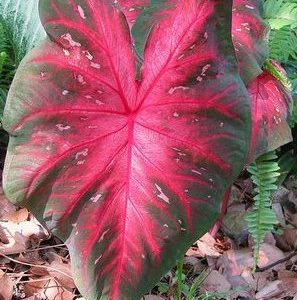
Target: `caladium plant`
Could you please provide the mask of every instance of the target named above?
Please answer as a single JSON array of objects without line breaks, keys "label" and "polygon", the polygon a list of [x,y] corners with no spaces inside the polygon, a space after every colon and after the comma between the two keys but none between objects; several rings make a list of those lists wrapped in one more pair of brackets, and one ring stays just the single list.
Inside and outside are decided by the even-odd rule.
[{"label": "caladium plant", "polygon": [[[250,162],[262,154],[276,149],[282,145],[292,141],[292,135],[289,123],[293,102],[289,88],[285,86],[282,82],[278,80],[266,70],[249,85],[248,89],[250,96],[252,107],[252,128],[251,141],[248,160]],[[275,67],[276,72],[282,72],[279,70]]]},{"label": "caladium plant", "polygon": [[[243,168],[249,150],[251,119],[250,100],[240,77],[231,38],[232,0],[216,0],[120,1],[90,0],[40,0],[40,16],[49,38],[26,57],[20,65],[10,91],[4,114],[4,126],[11,135],[4,173],[5,193],[12,202],[29,208],[48,228],[65,241],[70,251],[75,279],[80,290],[87,299],[139,299],[175,262],[197,238],[210,228],[219,213],[222,195]],[[249,1],[243,6],[239,0],[240,17],[254,15],[258,3]],[[236,37],[236,43],[253,43],[263,35],[252,35],[251,40],[245,37],[253,31],[244,25],[245,34]],[[249,80],[254,79],[259,73],[252,65],[248,73]],[[251,54],[255,61],[259,61],[256,54]],[[242,47],[235,52],[239,58]],[[233,29],[233,34],[237,32],[238,24]]]}]

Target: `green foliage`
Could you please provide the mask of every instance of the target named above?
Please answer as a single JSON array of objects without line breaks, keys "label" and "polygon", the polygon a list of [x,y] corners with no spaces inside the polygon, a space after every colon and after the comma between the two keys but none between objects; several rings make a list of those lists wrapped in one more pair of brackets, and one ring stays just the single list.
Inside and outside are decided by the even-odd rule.
[{"label": "green foliage", "polygon": [[[2,117],[6,100],[7,95],[9,88],[14,76],[16,68],[14,61],[14,53],[13,48],[7,33],[4,28],[0,22],[0,120],[2,120]],[[7,142],[7,138],[5,134],[0,130],[0,141],[6,144]]]},{"label": "green foliage", "polygon": [[297,30],[296,32],[297,24],[297,0],[264,0],[264,17],[271,27],[271,31],[269,40],[270,58],[277,60],[282,63],[287,62],[290,58],[297,59]]},{"label": "green foliage", "polygon": [[[291,126],[292,128],[296,126],[297,122],[297,61],[291,60],[284,64],[284,66],[288,74],[288,76],[291,82],[291,86],[292,94],[294,100],[293,111],[291,119]],[[296,47],[297,49],[297,45],[296,43]]]},{"label": "green foliage", "polygon": [[266,233],[273,230],[273,226],[278,223],[275,213],[271,208],[271,202],[270,198],[273,191],[277,189],[276,183],[280,175],[279,171],[280,169],[277,162],[276,163],[277,155],[273,152],[269,152],[258,158],[255,162],[251,164],[248,170],[251,175],[252,180],[256,187],[255,189],[256,195],[254,198],[255,203],[252,212],[247,217],[247,221],[250,233],[254,240],[254,270],[258,264],[260,246],[264,239]]},{"label": "green foliage", "polygon": [[277,30],[271,30],[269,40],[270,58],[277,60],[282,63],[284,63],[288,61],[290,57],[294,59],[297,59],[297,35],[295,31],[296,30],[291,30],[289,26],[286,26],[282,28]]},{"label": "green foliage", "polygon": [[15,53],[14,60],[17,64],[21,61],[25,54],[35,46],[39,44],[41,40],[45,39],[45,32],[42,26],[39,18],[38,7],[38,0],[0,0],[0,21],[5,29],[9,35],[11,44],[12,44]]},{"label": "green foliage", "polygon": [[15,68],[14,58],[14,54],[12,46],[8,37],[8,35],[1,23],[0,24],[0,88],[3,92],[0,92],[0,99],[2,99],[4,93],[8,91],[10,85],[14,75],[16,67]]},{"label": "green foliage", "polygon": [[279,29],[288,26],[293,29],[293,28],[297,27],[297,1],[295,0],[265,0],[264,3],[264,15],[266,19],[269,23],[272,29]]}]

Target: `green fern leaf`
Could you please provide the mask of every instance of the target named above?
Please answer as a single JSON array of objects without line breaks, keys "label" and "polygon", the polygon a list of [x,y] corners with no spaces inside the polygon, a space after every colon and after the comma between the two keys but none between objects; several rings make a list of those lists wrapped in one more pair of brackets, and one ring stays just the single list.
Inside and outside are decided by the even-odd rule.
[{"label": "green fern leaf", "polygon": [[272,59],[278,60],[279,62],[284,63],[288,61],[290,57],[291,57],[296,60],[297,60],[297,34],[293,31],[291,30],[289,26],[286,26],[279,30],[271,30],[269,41],[270,57]]},{"label": "green fern leaf", "polygon": [[249,231],[254,241],[254,271],[258,263],[260,246],[264,239],[266,233],[273,230],[273,226],[278,223],[275,213],[271,208],[271,202],[270,197],[272,192],[277,189],[276,183],[280,173],[278,172],[280,169],[276,161],[277,157],[275,152],[269,152],[258,158],[248,169],[249,173],[252,175],[251,178],[256,187],[255,189],[256,195],[254,198],[255,203],[252,211],[246,218],[248,225]]},{"label": "green fern leaf", "polygon": [[283,27],[288,26],[292,29],[296,27],[297,27],[297,2],[292,0],[288,1],[282,0],[265,0],[264,3],[264,15],[265,17],[272,29],[280,29]]}]

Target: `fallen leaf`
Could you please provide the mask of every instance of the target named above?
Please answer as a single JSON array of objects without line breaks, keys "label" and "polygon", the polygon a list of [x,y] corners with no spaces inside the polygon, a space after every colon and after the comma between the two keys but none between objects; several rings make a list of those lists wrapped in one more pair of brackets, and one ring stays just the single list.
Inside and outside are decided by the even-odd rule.
[{"label": "fallen leaf", "polygon": [[8,214],[7,220],[18,224],[19,223],[23,222],[28,220],[29,214],[28,210],[25,207],[14,212],[9,215]]},{"label": "fallen leaf", "polygon": [[70,292],[59,284],[59,283],[52,279],[44,278],[44,280],[40,281],[36,281],[32,280],[32,281],[25,284],[24,289],[25,292],[27,296],[32,296],[37,295],[40,299],[53,300],[73,300],[74,296],[73,293]]},{"label": "fallen leaf", "polygon": [[144,296],[144,300],[163,300],[165,299],[159,296],[153,295],[146,295],[148,296]]},{"label": "fallen leaf", "polygon": [[294,228],[286,228],[285,230],[284,228],[282,235],[276,235],[277,245],[281,250],[286,251],[291,251],[295,249],[297,245],[297,230]]},{"label": "fallen leaf", "polygon": [[[56,279],[57,283],[58,282],[64,287],[68,289],[75,289],[75,284],[73,280],[70,265],[70,263],[64,263],[56,261],[55,261],[50,264],[51,269],[48,269],[49,274]],[[65,273],[67,275],[62,274],[61,272]],[[52,269],[56,269],[58,271],[56,271]]]},{"label": "fallen leaf", "polygon": [[34,236],[38,237],[41,240],[46,239],[48,235],[47,231],[44,230],[44,228],[30,221],[25,221],[18,224],[10,221],[6,222],[0,221],[1,235],[5,235],[6,240],[5,243],[0,243],[0,251],[7,255],[20,253],[25,251],[28,247],[31,237]]},{"label": "fallen leaf", "polygon": [[285,216],[283,212],[283,209],[280,203],[274,203],[273,202],[272,207],[276,215],[277,219],[282,227],[284,228],[286,227],[286,223]]},{"label": "fallen leaf", "polygon": [[271,297],[279,296],[283,291],[283,288],[282,283],[280,280],[276,280],[276,281],[269,282],[269,283],[255,295],[256,299],[263,300],[271,300]]},{"label": "fallen leaf", "polygon": [[197,242],[197,245],[200,251],[204,258],[206,256],[217,257],[221,256],[221,253],[217,250],[215,246],[216,242],[214,238],[208,233],[205,234],[205,235],[200,238]]},{"label": "fallen leaf", "polygon": [[252,269],[249,267],[245,267],[247,268],[244,268],[241,274],[241,276],[248,284],[254,291],[258,291],[264,288],[270,280],[271,276],[271,270],[265,271],[266,272],[261,272],[253,273]]},{"label": "fallen leaf", "polygon": [[[272,245],[266,243],[262,243],[260,247],[259,256],[258,266],[261,268],[262,268],[281,259],[283,259],[285,256],[283,252],[278,248]],[[278,270],[281,266],[278,266],[278,265],[273,268],[274,270]]]},{"label": "fallen leaf", "polygon": [[213,292],[225,292],[230,290],[231,289],[231,285],[227,280],[222,274],[215,270],[212,270],[203,282],[200,287],[200,293]]},{"label": "fallen leaf", "polygon": [[184,267],[186,270],[188,269],[193,272],[192,273],[193,275],[196,274],[200,273],[205,269],[205,265],[203,264],[202,264],[201,260],[195,257],[191,256],[189,257],[185,257],[183,263]]},{"label": "fallen leaf", "polygon": [[0,208],[1,206],[0,215],[0,220],[7,220],[7,216],[16,211],[16,209],[15,205],[14,205],[5,198],[2,187],[1,185],[0,190]]},{"label": "fallen leaf", "polygon": [[0,300],[11,300],[13,295],[13,283],[10,277],[1,270],[0,271]]},{"label": "fallen leaf", "polygon": [[190,247],[186,253],[186,256],[192,257],[190,256],[199,257],[203,257],[203,255],[201,251],[197,248],[195,247],[191,247],[191,249]]},{"label": "fallen leaf", "polygon": [[234,276],[241,275],[242,271],[244,270],[244,268],[248,267],[252,270],[253,263],[253,259],[251,250],[247,249],[235,250],[233,250],[232,249],[227,251],[218,259],[217,266],[222,273],[227,275],[230,276]]}]

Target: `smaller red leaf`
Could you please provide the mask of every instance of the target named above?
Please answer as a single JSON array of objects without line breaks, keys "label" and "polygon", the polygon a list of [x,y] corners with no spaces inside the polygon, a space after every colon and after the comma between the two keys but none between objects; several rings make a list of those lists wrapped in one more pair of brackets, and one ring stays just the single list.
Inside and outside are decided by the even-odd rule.
[{"label": "smaller red leaf", "polygon": [[260,155],[268,151],[271,151],[292,140],[291,130],[288,123],[288,118],[289,118],[292,106],[292,98],[288,89],[284,85],[268,72],[264,71],[256,80],[251,83],[248,89],[251,98],[252,112],[252,128],[251,141],[249,155],[249,161],[251,161]]}]

